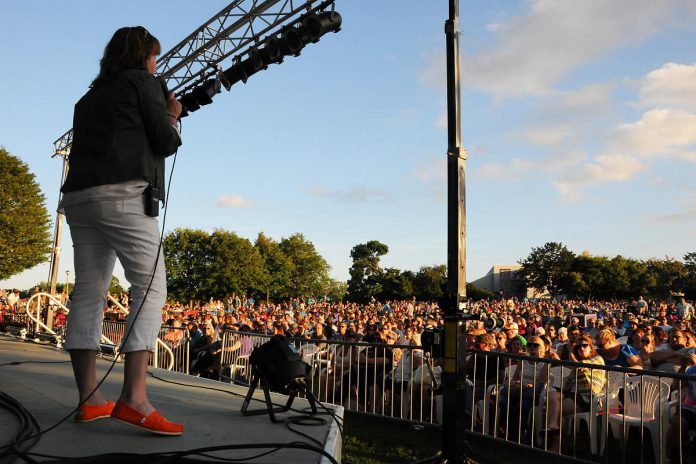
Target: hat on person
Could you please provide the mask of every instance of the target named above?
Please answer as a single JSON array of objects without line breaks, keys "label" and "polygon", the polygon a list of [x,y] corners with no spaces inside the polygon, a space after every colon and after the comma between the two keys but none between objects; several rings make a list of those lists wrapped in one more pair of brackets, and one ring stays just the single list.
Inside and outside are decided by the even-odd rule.
[{"label": "hat on person", "polygon": [[560,334],[562,333],[567,335],[568,329],[567,327],[560,327],[557,332]]},{"label": "hat on person", "polygon": [[505,330],[512,330],[510,329],[518,330],[518,324],[514,322],[512,322],[505,324],[504,329]]}]

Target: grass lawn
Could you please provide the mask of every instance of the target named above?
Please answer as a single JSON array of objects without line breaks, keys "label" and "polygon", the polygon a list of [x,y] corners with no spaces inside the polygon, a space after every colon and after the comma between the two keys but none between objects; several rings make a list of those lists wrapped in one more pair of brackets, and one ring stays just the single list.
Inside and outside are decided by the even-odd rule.
[{"label": "grass lawn", "polygon": [[[343,448],[343,461],[352,464],[408,464],[431,456],[441,449],[441,436],[439,427],[427,426],[416,429],[411,424],[378,416],[370,416],[345,410]],[[480,464],[516,464],[522,462],[538,464],[556,464],[569,461],[560,456],[544,454],[494,440],[473,435],[466,438],[473,449],[472,459]]]},{"label": "grass lawn", "polygon": [[411,424],[389,419],[358,414],[346,410],[344,424],[345,435],[343,441],[343,460],[352,464],[404,464],[422,459],[432,455],[440,449],[440,432],[438,428],[432,427],[426,427],[421,430],[416,430]]}]

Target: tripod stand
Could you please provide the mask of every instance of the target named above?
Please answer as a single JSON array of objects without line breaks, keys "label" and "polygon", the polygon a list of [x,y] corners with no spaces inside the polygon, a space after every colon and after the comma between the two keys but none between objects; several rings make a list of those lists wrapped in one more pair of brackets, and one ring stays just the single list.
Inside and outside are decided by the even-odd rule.
[{"label": "tripod stand", "polygon": [[[252,371],[253,380],[251,384],[242,406],[241,411],[244,416],[251,416],[265,414],[269,414],[270,420],[274,423],[281,422],[274,414],[287,412],[291,407],[294,400],[300,392],[304,392],[310,405],[311,411],[310,416],[316,415],[317,409],[314,396],[308,387],[305,378],[299,377],[292,379],[284,390],[288,395],[288,399],[285,405],[275,407],[271,399],[268,379],[261,369],[254,367]],[[260,382],[263,391],[265,400],[266,408],[249,411],[248,408],[254,393]]]}]

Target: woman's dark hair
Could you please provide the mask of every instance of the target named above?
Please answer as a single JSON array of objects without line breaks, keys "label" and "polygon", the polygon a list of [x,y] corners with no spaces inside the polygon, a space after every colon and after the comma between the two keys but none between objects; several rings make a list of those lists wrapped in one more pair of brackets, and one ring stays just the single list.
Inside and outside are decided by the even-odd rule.
[{"label": "woman's dark hair", "polygon": [[100,61],[100,72],[91,85],[93,87],[97,86],[105,80],[124,70],[131,69],[144,69],[146,59],[152,54],[158,54],[162,51],[158,39],[153,36],[142,26],[126,27],[117,30],[105,48],[103,57]]}]

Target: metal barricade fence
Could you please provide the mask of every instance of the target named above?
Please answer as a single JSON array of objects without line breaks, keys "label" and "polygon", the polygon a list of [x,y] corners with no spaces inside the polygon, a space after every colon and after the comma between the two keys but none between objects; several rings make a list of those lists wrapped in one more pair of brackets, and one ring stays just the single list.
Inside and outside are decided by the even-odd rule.
[{"label": "metal barricade fence", "polygon": [[[364,413],[380,415],[416,422],[436,423],[442,396],[439,392],[441,368],[419,347],[403,345],[390,345],[323,340],[291,339],[303,360],[311,367],[312,392],[322,402],[342,405],[348,409]],[[268,341],[269,335],[226,331],[223,336],[220,380],[246,385],[251,382],[251,371],[249,357],[254,348]]]},{"label": "metal barricade fence", "polygon": [[125,322],[118,321],[102,320],[102,334],[112,341],[115,345],[120,345],[121,341],[123,338],[125,330]]},{"label": "metal barricade fence", "polygon": [[27,335],[29,336],[33,334],[33,324],[30,324],[30,320],[25,313],[12,313],[10,314],[4,314],[2,320],[2,331],[7,332],[13,333],[18,332],[22,329],[27,329]]},{"label": "metal barricade fence", "polygon": [[[190,336],[188,330],[184,327],[177,327],[163,326],[160,331],[159,338],[171,349],[174,358],[172,370],[178,372],[188,374],[190,363]],[[158,359],[162,359],[167,356],[166,350],[162,347],[158,346]]]},{"label": "metal barricade fence", "polygon": [[690,430],[683,420],[681,406],[689,381],[692,389],[696,388],[696,376],[681,374],[545,359],[487,351],[469,350],[466,399],[467,428],[470,432],[551,453],[558,453],[578,459],[593,462],[663,463],[672,455],[671,464],[696,462],[696,433],[692,419]]}]

